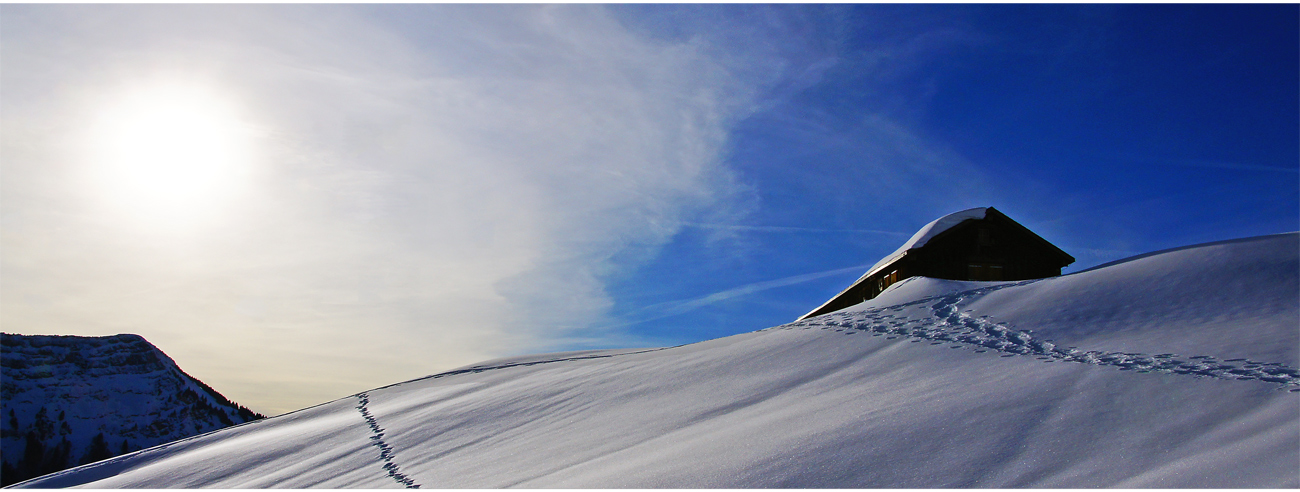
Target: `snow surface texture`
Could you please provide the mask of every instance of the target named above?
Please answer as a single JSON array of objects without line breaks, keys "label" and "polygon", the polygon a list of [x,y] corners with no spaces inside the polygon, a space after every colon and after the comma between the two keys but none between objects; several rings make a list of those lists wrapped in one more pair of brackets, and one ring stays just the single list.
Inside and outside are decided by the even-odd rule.
[{"label": "snow surface texture", "polygon": [[3,383],[0,387],[0,413],[3,417],[2,439],[4,483],[9,483],[179,439],[263,417],[224,398],[219,393],[183,372],[167,355],[136,334],[99,337],[22,335],[0,333],[0,363],[3,367]]},{"label": "snow surface texture", "polygon": [[244,424],[36,479],[20,486],[160,487],[570,487],[1216,487],[1298,487],[1300,477],[1300,387],[1295,370],[1300,343],[1300,235],[1287,234],[1204,245],[1150,255],[1062,277],[1021,282],[965,282],[915,278],[896,284],[875,299],[836,313],[746,334],[672,348],[554,354],[492,361],[378,389],[270,419]]}]

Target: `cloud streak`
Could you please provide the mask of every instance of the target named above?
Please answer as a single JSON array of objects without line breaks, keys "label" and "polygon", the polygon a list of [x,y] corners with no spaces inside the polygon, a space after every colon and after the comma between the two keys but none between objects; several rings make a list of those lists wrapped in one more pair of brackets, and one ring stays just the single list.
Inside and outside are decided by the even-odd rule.
[{"label": "cloud streak", "polygon": [[[634,320],[608,327],[613,328],[635,325],[682,314],[710,305],[767,290],[810,282],[824,278],[852,273],[860,275],[872,264],[864,264],[848,267],[791,276],[765,281],[751,283],[716,292],[697,298],[659,303],[641,308],[638,313],[653,313]],[[636,312],[630,317],[636,317]]]},{"label": "cloud streak", "polygon": [[1217,169],[1249,171],[1279,172],[1283,173],[1300,174],[1300,167],[1283,167],[1244,163],[1215,161],[1191,159],[1161,159],[1156,161],[1157,163],[1172,166],[1189,167],[1207,169]]},{"label": "cloud streak", "polygon": [[886,235],[907,238],[913,233],[905,233],[893,231],[866,229],[842,229],[775,226],[763,226],[728,224],[691,223],[687,222],[680,225],[694,228],[733,231],[788,233],[853,233]]}]

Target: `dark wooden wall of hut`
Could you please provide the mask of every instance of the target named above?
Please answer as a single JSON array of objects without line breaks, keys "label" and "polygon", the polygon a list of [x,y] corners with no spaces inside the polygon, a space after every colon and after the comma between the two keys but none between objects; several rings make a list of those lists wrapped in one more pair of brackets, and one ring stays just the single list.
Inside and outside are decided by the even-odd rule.
[{"label": "dark wooden wall of hut", "polygon": [[913,268],[912,274],[936,278],[958,280],[1021,280],[1059,276],[1062,266],[1071,262],[1073,258],[1063,259],[1056,249],[1032,233],[1017,224],[987,219],[967,221],[933,238],[923,247],[910,252]]}]

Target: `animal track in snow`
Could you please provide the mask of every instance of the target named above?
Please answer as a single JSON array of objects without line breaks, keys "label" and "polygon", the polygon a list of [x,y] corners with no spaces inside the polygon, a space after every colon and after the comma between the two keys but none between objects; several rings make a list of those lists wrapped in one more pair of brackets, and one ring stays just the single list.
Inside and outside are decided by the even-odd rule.
[{"label": "animal track in snow", "polygon": [[[931,346],[949,343],[983,352],[991,350],[1003,353],[1002,357],[1031,356],[1046,362],[1073,362],[1117,367],[1121,370],[1176,374],[1232,380],[1255,380],[1278,384],[1292,392],[1300,392],[1300,371],[1280,363],[1257,362],[1241,358],[1221,360],[1206,355],[1184,356],[1168,353],[1152,355],[1139,353],[1093,351],[1081,351],[1074,347],[1063,348],[1033,335],[1031,330],[1017,330],[986,316],[973,316],[960,310],[959,305],[969,298],[1005,288],[1036,282],[1031,280],[992,286],[927,298],[892,306],[848,313],[833,313],[767,329],[853,329],[870,332],[875,336],[887,335],[887,339],[906,335],[913,343],[929,341]],[[905,311],[918,311],[918,307],[925,307],[917,318],[909,317]]]},{"label": "animal track in snow", "polygon": [[369,437],[371,444],[380,450],[380,460],[384,462],[382,467],[390,478],[407,488],[420,488],[419,484],[415,483],[412,479],[401,473],[398,466],[394,461],[395,455],[391,447],[383,440],[384,430],[367,408],[369,403],[368,393],[364,392],[356,395],[359,401],[358,405],[355,407],[366,421],[372,433]]}]

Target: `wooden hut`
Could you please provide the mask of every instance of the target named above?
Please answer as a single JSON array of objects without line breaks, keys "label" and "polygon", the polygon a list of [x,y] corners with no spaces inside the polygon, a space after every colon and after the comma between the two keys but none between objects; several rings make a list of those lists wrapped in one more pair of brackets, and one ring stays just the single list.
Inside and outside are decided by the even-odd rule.
[{"label": "wooden hut", "polygon": [[899,249],[876,264],[854,283],[818,308],[799,318],[803,319],[839,310],[873,298],[892,284],[907,277],[920,276],[943,279],[992,281],[1036,279],[1060,275],[1061,268],[1075,262],[1073,257],[992,207],[984,207],[960,211],[940,218],[926,225]]}]

